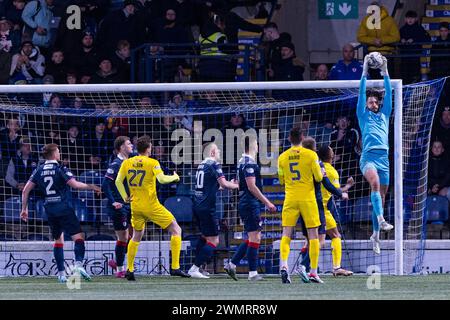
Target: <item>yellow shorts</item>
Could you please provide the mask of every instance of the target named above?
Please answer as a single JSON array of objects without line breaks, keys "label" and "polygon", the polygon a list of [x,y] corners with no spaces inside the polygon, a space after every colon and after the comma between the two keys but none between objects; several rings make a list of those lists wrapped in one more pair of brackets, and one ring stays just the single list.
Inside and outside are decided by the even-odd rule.
[{"label": "yellow shorts", "polygon": [[318,208],[316,201],[307,201],[285,200],[282,211],[282,227],[295,227],[300,216],[301,215],[305,223],[306,228],[315,228],[320,226],[320,220]]},{"label": "yellow shorts", "polygon": [[329,210],[325,209],[326,228],[327,231],[337,227],[336,221],[335,220],[332,214]]},{"label": "yellow shorts", "polygon": [[134,229],[138,231],[144,230],[146,225],[147,221],[150,221],[164,229],[165,229],[176,219],[165,207],[161,205],[161,206],[151,208],[147,211],[143,212],[144,211],[133,211],[132,209],[131,216],[131,223]]}]

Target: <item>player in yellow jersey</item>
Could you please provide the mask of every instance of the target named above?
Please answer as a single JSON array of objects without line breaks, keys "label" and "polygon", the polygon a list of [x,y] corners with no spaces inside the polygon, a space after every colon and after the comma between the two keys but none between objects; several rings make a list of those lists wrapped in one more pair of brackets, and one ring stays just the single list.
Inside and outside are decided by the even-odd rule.
[{"label": "player in yellow jersey", "polygon": [[317,274],[320,250],[318,228],[321,224],[315,194],[314,182],[321,182],[323,177],[322,171],[320,167],[318,157],[315,152],[301,146],[303,135],[301,129],[296,127],[290,130],[289,139],[292,147],[281,154],[278,160],[278,172],[280,184],[285,186],[285,198],[282,213],[282,220],[283,232],[280,246],[281,264],[280,275],[281,273],[283,283],[290,283],[287,263],[290,250],[290,246],[291,236],[300,216],[303,218],[308,232],[309,252],[311,263],[311,270],[308,276],[310,281],[318,283],[324,283]]},{"label": "player in yellow jersey", "polygon": [[347,183],[343,188],[340,188],[340,178],[338,173],[331,163],[334,157],[334,153],[331,147],[327,146],[322,146],[318,151],[318,155],[324,166],[326,178],[328,178],[327,185],[323,182],[321,188],[322,198],[325,215],[325,225],[326,234],[320,235],[320,241],[322,246],[325,241],[325,236],[328,235],[331,239],[333,267],[333,276],[350,276],[354,272],[343,269],[341,266],[342,251],[341,236],[337,228],[336,222],[331,211],[335,211],[335,205],[332,196],[333,195],[337,196],[345,200],[348,200],[348,196],[347,192],[354,184],[353,177],[348,178]]},{"label": "player in yellow jersey", "polygon": [[[171,240],[170,244],[171,248],[172,262],[170,273],[172,276],[191,277],[180,269],[179,261],[181,248],[181,237],[182,231],[174,217],[158,200],[156,190],[156,179],[162,184],[166,184],[179,181],[179,177],[175,171],[173,176],[165,176],[158,161],[149,157],[151,153],[151,144],[149,135],[138,138],[137,145],[138,156],[123,161],[116,179],[115,183],[120,194],[125,202],[131,202],[131,223],[134,229],[133,237],[129,242],[127,256],[127,269],[126,278],[131,281],[135,281],[134,270],[134,262],[137,252],[139,244],[142,238],[147,221],[150,221],[169,231],[171,235]],[[126,193],[123,181],[126,179],[129,187],[130,195]]]}]

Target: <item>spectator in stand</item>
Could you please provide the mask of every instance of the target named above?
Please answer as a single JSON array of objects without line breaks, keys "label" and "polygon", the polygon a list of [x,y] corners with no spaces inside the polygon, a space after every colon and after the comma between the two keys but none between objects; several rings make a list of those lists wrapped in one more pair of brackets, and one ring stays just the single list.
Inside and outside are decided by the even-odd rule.
[{"label": "spectator in stand", "polygon": [[0,50],[9,53],[13,54],[17,52],[20,46],[21,35],[19,30],[15,30],[11,27],[13,27],[12,22],[5,17],[0,17]]},{"label": "spectator in stand", "polygon": [[98,67],[98,71],[94,74],[90,80],[90,83],[94,84],[109,83],[119,83],[121,79],[117,71],[113,66],[111,62],[111,58],[105,57],[101,59]]},{"label": "spectator in stand", "polygon": [[29,83],[35,84],[37,83],[41,83],[44,74],[45,68],[45,60],[44,56],[40,54],[39,48],[34,46],[30,41],[25,41],[27,42],[22,43],[21,49],[19,53],[15,54],[12,58],[10,73],[10,81],[13,85],[18,80],[25,79]]},{"label": "spectator in stand", "polygon": [[[450,47],[449,26],[449,22],[441,22],[439,30],[439,36],[434,42],[432,51],[432,55],[441,55],[437,56],[431,57],[431,66],[430,64],[431,71],[431,75],[433,79],[449,76],[450,74]],[[447,56],[441,56],[445,54]],[[445,86],[448,88],[448,85]]]},{"label": "spectator in stand", "polygon": [[58,49],[54,49],[52,53],[51,60],[46,67],[46,71],[45,69],[46,74],[52,75],[54,79],[54,83],[59,84],[64,84],[66,80],[67,71],[68,69],[67,65],[65,61],[64,53],[60,50]]},{"label": "spectator in stand", "polygon": [[317,68],[314,76],[314,80],[319,80],[324,81],[328,80],[328,76],[329,72],[328,68],[326,64],[320,64]]},{"label": "spectator in stand", "polygon": [[130,56],[131,55],[129,42],[125,40],[120,40],[117,45],[117,49],[114,54],[111,58],[112,65],[116,67],[118,74],[119,82],[126,83],[130,82],[131,59]]},{"label": "spectator in stand", "polygon": [[49,7],[53,5],[53,0],[35,0],[29,2],[25,7],[22,14],[22,20],[25,22],[26,26],[23,36],[28,42],[30,39],[35,46],[39,46],[45,55],[46,51],[52,46],[51,39],[51,34],[50,30],[53,18],[53,14]]},{"label": "spectator in stand", "polygon": [[428,171],[428,194],[444,196],[450,200],[450,162],[449,158],[445,154],[445,150],[441,141],[437,140],[433,142],[430,156],[429,160]]},{"label": "spectator in stand", "polygon": [[74,124],[71,124],[68,129],[66,133],[61,140],[61,159],[64,165],[66,166],[78,176],[81,172],[86,170],[86,162],[85,153],[80,133],[80,130],[78,126]]},{"label": "spectator in stand", "polygon": [[[77,50],[70,55],[69,62],[70,67],[77,71],[82,75],[92,75],[98,67],[98,63],[99,55],[95,45],[94,44],[94,37],[93,33],[89,30],[85,30],[81,39],[81,49]],[[82,78],[80,78],[80,83],[86,83],[89,81],[83,82]]]},{"label": "spectator in stand", "polygon": [[[189,102],[184,100],[182,92],[175,92],[172,97],[168,104],[169,108],[171,109],[175,116],[174,118],[175,124],[177,128],[183,128],[191,132],[192,132],[193,128],[193,116],[188,114],[193,109]],[[180,113],[180,115],[176,115]]]},{"label": "spectator in stand", "polygon": [[174,121],[174,118],[170,116],[166,116],[161,119],[161,123],[157,126],[152,126],[152,129],[156,127],[156,130],[152,130],[153,132],[152,137],[154,137],[155,141],[163,141],[164,145],[168,146],[170,151],[175,144],[175,142],[171,141],[171,136],[173,131],[176,130],[176,125]]},{"label": "spectator in stand", "polygon": [[16,155],[11,158],[7,170],[5,180],[13,189],[14,194],[20,194],[29,178],[38,165],[38,158],[32,151],[31,140],[25,136],[20,139],[20,146],[19,150]]},{"label": "spectator in stand", "polygon": [[[385,56],[392,54],[395,48],[394,44],[400,42],[400,35],[398,27],[394,18],[390,16],[387,8],[381,5],[380,1],[375,1],[370,4],[380,8],[381,20],[380,25],[380,29],[376,29],[374,24],[373,27],[370,23],[373,19],[372,13],[366,15],[366,16],[361,22],[357,36],[357,41],[364,45],[368,46],[368,53],[376,51],[379,52]],[[370,69],[369,72],[371,79],[380,79],[381,77],[378,69]],[[389,62],[388,67],[393,68],[395,64]],[[390,70],[389,74],[394,75],[393,70]]]},{"label": "spectator in stand", "polygon": [[273,73],[269,70],[273,70],[277,65],[281,63],[281,44],[292,41],[292,37],[287,32],[279,33],[278,27],[275,23],[271,22],[266,25],[263,29],[264,33],[266,52],[266,57],[265,62],[268,70],[269,80],[272,80],[271,74]]},{"label": "spectator in stand", "polygon": [[27,1],[24,0],[13,0],[11,5],[6,10],[6,17],[12,22],[13,26],[13,30],[17,30],[21,33],[23,29],[24,23],[22,19],[22,14]]},{"label": "spectator in stand", "polygon": [[[248,124],[246,119],[243,114],[235,113],[230,118],[229,122],[223,127],[222,131],[224,137],[227,137],[227,130],[232,130],[231,134],[234,135],[235,131],[241,129],[245,132],[253,127]],[[239,144],[240,142],[236,143],[230,142],[233,143],[234,148],[231,154],[226,151],[232,151],[227,149],[229,148],[224,147],[223,152],[222,161],[223,159],[223,166],[228,168],[226,170],[235,169],[238,162],[242,155],[242,154],[238,152],[239,147],[243,147]],[[230,143],[226,141],[223,142],[225,146]]]},{"label": "spectator in stand", "polygon": [[76,84],[78,83],[76,71],[74,70],[69,70],[66,75],[64,84]]},{"label": "spectator in stand", "polygon": [[[52,98],[53,94],[50,92],[46,92],[42,93],[42,106],[45,107],[49,107],[50,103],[50,99]],[[48,74],[44,76],[42,80],[43,82],[43,84],[54,84],[54,79],[52,75],[48,75]]]},{"label": "spectator in stand", "polygon": [[90,162],[94,168],[105,168],[108,160],[113,151],[113,144],[114,138],[110,131],[106,130],[106,124],[104,119],[99,118],[96,122],[94,131],[87,134],[84,138],[84,147],[87,154]]},{"label": "spectator in stand", "polygon": [[[224,33],[225,25],[223,19],[219,16],[216,15],[209,20],[203,29],[200,38],[201,50],[200,54],[202,55],[199,62],[199,72],[201,81],[208,82],[227,82],[234,81],[236,74],[236,70],[231,62],[230,58],[227,57],[229,50],[226,45],[227,41],[226,35]],[[224,58],[218,58],[219,56]]]},{"label": "spectator in stand", "polygon": [[338,61],[338,63],[334,65],[331,69],[329,76],[329,80],[360,80],[362,73],[362,65],[355,57],[355,50],[352,44],[348,43],[342,48],[343,59]]},{"label": "spectator in stand", "polygon": [[295,46],[291,42],[287,42],[281,45],[281,59],[280,63],[276,65],[273,69],[269,70],[269,76],[273,78],[274,81],[303,81],[303,74],[305,70],[305,64],[301,60],[296,57],[295,50]]},{"label": "spectator in stand", "polygon": [[435,122],[432,129],[432,141],[435,140],[441,141],[445,150],[450,150],[450,106],[445,106],[442,110],[440,117]]},{"label": "spectator in stand", "polygon": [[21,127],[17,118],[11,118],[7,120],[6,128],[0,131],[0,145],[1,155],[3,160],[8,160],[17,155],[17,150],[18,150],[20,145],[20,141],[22,137]]},{"label": "spectator in stand", "polygon": [[[401,43],[400,50],[400,54],[405,55],[421,55],[423,50],[421,45],[414,44],[420,42],[430,42],[430,37],[427,31],[420,25],[417,12],[413,11],[408,11],[405,16],[405,25],[400,28]],[[407,84],[420,81],[421,78],[420,73],[421,64],[419,56],[410,58],[404,57],[401,60],[401,77],[406,85]]]},{"label": "spectator in stand", "polygon": [[125,0],[123,9],[113,11],[108,14],[100,25],[98,33],[98,42],[103,54],[109,55],[113,54],[116,49],[116,46],[119,40],[127,40],[132,48],[136,45],[136,39],[137,35],[140,31],[138,30],[134,15],[135,13],[135,6],[136,2],[132,0]]},{"label": "spectator in stand", "polygon": [[11,54],[6,52],[2,50],[0,50],[0,84],[8,84],[9,82],[10,77],[9,76],[11,68],[11,63],[12,59],[11,58]]}]

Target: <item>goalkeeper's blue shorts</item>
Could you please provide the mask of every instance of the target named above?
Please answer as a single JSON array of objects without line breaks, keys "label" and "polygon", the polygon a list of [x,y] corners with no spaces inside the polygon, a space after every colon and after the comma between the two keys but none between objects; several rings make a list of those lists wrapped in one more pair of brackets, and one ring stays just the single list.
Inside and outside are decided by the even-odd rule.
[{"label": "goalkeeper's blue shorts", "polygon": [[387,150],[369,150],[371,151],[366,151],[362,153],[360,160],[360,169],[364,176],[368,169],[372,169],[376,170],[378,174],[380,182],[380,185],[389,185],[389,159]]}]

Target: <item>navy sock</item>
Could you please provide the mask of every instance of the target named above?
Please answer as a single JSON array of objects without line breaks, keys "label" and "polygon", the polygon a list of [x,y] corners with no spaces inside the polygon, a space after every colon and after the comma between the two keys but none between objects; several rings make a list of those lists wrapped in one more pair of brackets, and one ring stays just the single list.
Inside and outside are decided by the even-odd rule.
[{"label": "navy sock", "polygon": [[257,269],[257,264],[258,254],[259,244],[257,243],[249,242],[248,244],[247,253],[246,251],[249,267],[249,271],[256,271]]},{"label": "navy sock", "polygon": [[124,261],[127,248],[127,244],[126,242],[118,241],[116,243],[115,249],[115,253],[117,266],[121,267],[122,266],[124,265]]},{"label": "navy sock", "polygon": [[243,257],[244,257],[247,251],[247,249],[249,241],[247,239],[245,242],[240,245],[232,258],[231,262],[236,265],[238,265]]},{"label": "navy sock", "polygon": [[195,264],[197,267],[201,267],[214,253],[214,251],[216,247],[215,245],[209,242],[207,242],[202,248],[199,253],[199,255],[198,253],[195,260]]},{"label": "navy sock", "polygon": [[77,262],[82,262],[84,258],[85,252],[85,244],[83,239],[79,239],[75,240],[74,248],[75,260]]},{"label": "navy sock", "polygon": [[63,244],[54,243],[54,249],[53,247],[54,256],[56,263],[58,271],[60,271],[60,272],[65,270],[64,263],[64,253]]},{"label": "navy sock", "polygon": [[206,239],[202,236],[197,240],[196,249],[196,253],[195,251],[196,257],[200,254],[201,249],[202,251],[203,246],[207,245],[206,244]]},{"label": "navy sock", "polygon": [[301,255],[302,253],[302,258],[301,265],[305,266],[307,272],[308,271],[310,270],[310,259],[309,255],[308,248],[302,248]]}]

